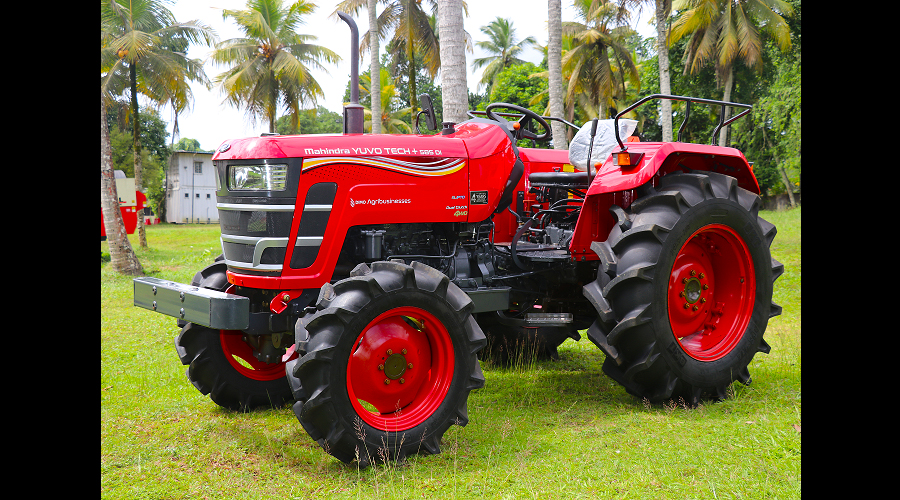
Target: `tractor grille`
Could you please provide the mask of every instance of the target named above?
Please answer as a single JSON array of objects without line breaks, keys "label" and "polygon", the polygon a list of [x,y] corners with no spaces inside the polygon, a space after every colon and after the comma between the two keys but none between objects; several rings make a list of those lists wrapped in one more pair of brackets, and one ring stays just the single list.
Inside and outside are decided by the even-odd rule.
[{"label": "tractor grille", "polygon": [[[301,269],[311,266],[317,258],[337,190],[337,184],[333,182],[321,182],[313,184],[306,192],[299,194],[304,203],[299,212],[300,220],[297,237],[291,242],[290,234],[298,198],[298,189],[303,158],[285,158],[271,161],[288,165],[283,190],[261,191],[250,194],[250,190],[232,191],[223,183],[219,181],[217,195],[222,247],[228,269],[236,273],[264,276],[280,276],[286,264],[293,269]],[[255,165],[269,162],[269,160],[226,160],[216,162],[217,179],[227,179],[229,165]],[[294,249],[290,262],[285,262],[289,247]]]},{"label": "tractor grille", "polygon": [[266,275],[279,274],[282,269],[292,221],[294,208],[293,204],[268,204],[218,203],[223,252],[228,266],[242,273]]}]

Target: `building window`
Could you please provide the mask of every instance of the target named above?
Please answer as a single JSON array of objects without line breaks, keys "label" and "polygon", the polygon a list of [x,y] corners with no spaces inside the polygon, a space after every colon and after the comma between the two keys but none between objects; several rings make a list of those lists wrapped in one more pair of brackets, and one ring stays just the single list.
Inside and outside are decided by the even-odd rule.
[{"label": "building window", "polygon": [[185,193],[185,198],[189,198],[189,193]]},{"label": "building window", "polygon": [[192,164],[194,164],[194,173],[197,174],[202,174],[202,167],[203,163],[199,161],[196,161]]},{"label": "building window", "polygon": [[209,199],[211,198],[211,195],[208,193],[207,192],[206,198]]},{"label": "building window", "polygon": [[198,198],[200,198],[200,193],[196,193],[196,198],[200,199]]}]

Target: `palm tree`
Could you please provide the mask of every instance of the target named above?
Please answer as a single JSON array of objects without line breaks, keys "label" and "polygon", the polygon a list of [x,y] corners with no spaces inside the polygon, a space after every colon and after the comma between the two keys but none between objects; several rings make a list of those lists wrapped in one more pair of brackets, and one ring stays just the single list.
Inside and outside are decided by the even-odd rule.
[{"label": "palm tree", "polygon": [[[724,87],[723,101],[730,101],[733,87],[733,64],[739,59],[750,68],[761,67],[763,50],[760,29],[770,33],[779,47],[784,51],[790,48],[791,43],[789,27],[779,12],[789,15],[793,12],[793,6],[782,0],[674,0],[673,9],[679,13],[671,28],[670,44],[690,35],[684,55],[685,61],[685,74],[694,73],[707,63],[715,63],[717,82]],[[719,145],[724,147],[727,143],[728,126],[720,130]],[[724,120],[728,118],[731,109],[726,107]]]},{"label": "palm tree", "polygon": [[[562,118],[564,111],[564,101],[562,69],[561,57],[562,53],[561,0],[548,0],[548,25],[549,37],[547,50],[548,64],[548,73],[549,111],[551,117]],[[554,149],[567,149],[566,128],[563,123],[552,120],[551,124]]]},{"label": "palm tree", "polygon": [[[571,122],[576,122],[576,103],[581,115],[592,117],[596,116],[596,110],[590,109],[591,104],[586,101],[581,83],[576,83],[571,95],[563,90],[563,82],[569,82],[572,75],[571,68],[562,66],[562,61],[566,59],[566,54],[574,47],[572,36],[561,34],[560,51],[559,55],[560,65],[559,83],[561,96],[560,100],[563,111],[558,113],[552,111],[549,99],[552,86],[549,82],[551,75],[549,64],[551,58],[549,45],[540,47],[548,61],[548,70],[535,73],[529,76],[548,79],[548,88],[532,97],[528,106],[535,105],[547,98],[548,103],[544,113],[550,116],[562,117]],[[550,121],[551,129],[556,123],[563,132],[561,148],[556,146],[556,131],[554,131],[554,149],[567,149],[567,144],[574,135],[575,131],[559,122]]]},{"label": "palm tree", "polygon": [[[364,113],[367,119],[365,125],[367,130],[371,131],[373,126],[373,115],[379,118],[374,121],[385,133],[394,134],[407,134],[413,132],[410,126],[406,121],[410,116],[410,108],[401,108],[401,100],[398,95],[396,87],[392,81],[390,73],[386,68],[381,68],[379,80],[376,85],[380,90],[379,108],[382,110],[378,113],[374,113],[371,108],[364,108]],[[375,101],[372,92],[372,80],[370,74],[365,74],[360,77],[360,96],[370,95],[371,101]]]},{"label": "palm tree", "polygon": [[247,10],[223,10],[223,17],[234,19],[246,36],[217,43],[211,57],[214,62],[231,67],[215,79],[222,86],[228,102],[237,107],[245,107],[251,121],[263,119],[269,122],[269,132],[274,133],[278,108],[284,105],[290,112],[292,126],[296,127],[301,106],[306,103],[314,105],[324,94],[319,84],[311,75],[310,68],[325,70],[322,62],[337,63],[341,58],[329,49],[312,43],[317,37],[297,33],[296,29],[305,23],[303,17],[310,14],[318,7],[309,0],[299,0],[288,6],[283,5],[282,0],[248,0]]},{"label": "palm tree", "polygon": [[132,275],[143,275],[143,269],[133,250],[127,236],[119,204],[111,158],[111,152],[106,109],[106,98],[101,91],[101,207],[103,220],[109,245],[111,265],[116,272]]},{"label": "palm tree", "polygon": [[[655,22],[657,30],[656,48],[660,83],[659,93],[667,95],[671,94],[671,82],[669,69],[668,46],[668,21],[672,8],[672,0],[619,0],[621,8],[632,7],[642,8],[645,3],[654,3]],[[672,100],[660,100],[659,118],[661,122],[662,142],[671,142],[673,137],[672,118]]]},{"label": "palm tree", "polygon": [[[441,65],[439,42],[432,23],[432,18],[423,8],[423,2],[428,4],[433,15],[437,9],[436,0],[383,0],[385,7],[379,16],[375,25],[380,40],[387,40],[388,34],[393,33],[390,43],[394,50],[403,52],[408,63],[409,91],[409,99],[412,109],[418,110],[415,77],[418,70],[415,65],[415,54],[421,53],[425,62],[425,69],[432,78],[436,77]],[[355,14],[362,7],[368,5],[368,0],[344,0],[335,9]],[[368,48],[370,32],[366,32],[360,45],[363,51]]]},{"label": "palm tree", "polygon": [[[142,172],[140,130],[138,115],[138,92],[157,104],[172,103],[176,110],[183,110],[191,98],[189,82],[198,82],[208,87],[209,83],[200,61],[187,58],[185,52],[189,43],[214,43],[215,31],[196,21],[178,23],[164,4],[164,0],[104,0],[101,4],[101,93],[107,104],[112,102],[115,96],[126,94],[130,95],[131,115],[133,122],[133,141],[135,185],[138,190],[142,185]],[[138,230],[141,246],[146,248],[147,244],[142,217],[138,217]]]},{"label": "palm tree", "polygon": [[587,105],[595,109],[598,117],[603,118],[610,110],[616,106],[615,101],[625,99],[625,79],[639,83],[639,76],[630,51],[624,42],[627,35],[631,32],[631,28],[614,24],[621,18],[618,6],[607,0],[575,0],[575,7],[584,23],[572,22],[563,23],[563,34],[572,37],[572,48],[562,58],[563,72],[570,72],[566,95],[570,103],[574,102],[578,93],[584,94]]},{"label": "palm tree", "polygon": [[537,45],[535,38],[530,36],[520,41],[516,40],[515,31],[510,20],[498,17],[486,26],[480,28],[481,32],[488,36],[488,41],[478,41],[475,45],[492,55],[475,59],[472,64],[474,69],[484,68],[483,76],[479,84],[479,89],[486,88],[489,95],[495,78],[504,68],[525,62],[517,57],[528,47]]},{"label": "palm tree", "polygon": [[438,35],[441,42],[440,47],[442,94],[442,111],[443,121],[458,123],[466,120],[468,107],[468,94],[465,50],[466,52],[466,39],[463,21],[463,14],[464,8],[462,0],[438,0]]}]

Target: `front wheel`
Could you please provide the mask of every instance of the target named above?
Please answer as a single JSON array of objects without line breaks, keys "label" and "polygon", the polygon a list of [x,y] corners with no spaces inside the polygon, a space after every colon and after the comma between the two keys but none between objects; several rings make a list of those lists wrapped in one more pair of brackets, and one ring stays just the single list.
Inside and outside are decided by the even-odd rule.
[{"label": "front wheel", "polygon": [[738,187],[735,178],[709,172],[663,176],[659,187],[633,203],[628,212],[614,209],[619,221],[607,242],[603,243],[601,276],[584,290],[598,307],[599,316],[588,332],[589,338],[608,355],[603,367],[604,372],[625,387],[630,394],[656,402],[679,398],[694,406],[704,397],[725,398],[728,386],[736,380],[748,385],[750,378],[748,365],[756,353],[770,351],[763,337],[769,319],[782,311],[772,302],[773,282],[783,271],[783,266],[771,258],[769,247],[777,231],[773,225],[758,217],[759,197]]},{"label": "front wheel", "polygon": [[[182,329],[175,342],[177,352],[182,363],[188,366],[186,373],[189,380],[202,394],[207,395],[218,405],[231,410],[244,411],[259,407],[277,408],[294,399],[286,377],[285,368],[287,361],[298,357],[292,348],[287,349],[281,360],[273,363],[266,363],[258,360],[251,345],[241,331],[215,330],[198,324],[181,322]],[[195,274],[192,285],[227,292],[231,288],[225,276],[227,266],[218,259],[215,263]]]},{"label": "front wheel", "polygon": [[287,366],[298,401],[294,406],[294,412],[307,433],[328,453],[347,463],[357,460],[364,466],[373,461],[395,461],[417,452],[439,453],[439,440],[452,423],[463,426],[468,422],[467,401],[469,391],[484,386],[484,379],[476,355],[486,342],[484,335],[470,313],[474,306],[468,296],[435,269],[416,263],[411,266],[388,262],[375,262],[371,268],[360,263],[349,278],[323,287],[316,305],[317,312],[300,320],[296,328],[297,346],[304,356]]}]

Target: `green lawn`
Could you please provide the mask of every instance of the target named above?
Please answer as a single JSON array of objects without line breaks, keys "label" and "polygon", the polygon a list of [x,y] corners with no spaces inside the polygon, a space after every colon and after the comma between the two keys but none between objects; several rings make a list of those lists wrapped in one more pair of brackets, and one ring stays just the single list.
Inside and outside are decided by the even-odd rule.
[{"label": "green lawn", "polygon": [[[769,355],[758,354],[750,366],[752,385],[733,384],[731,397],[724,402],[706,403],[693,410],[673,405],[645,406],[601,373],[604,355],[584,337],[579,343],[569,340],[559,348],[562,359],[505,369],[482,363],[487,385],[469,397],[469,426],[451,428],[444,436],[441,455],[413,457],[404,466],[381,466],[360,470],[328,456],[306,435],[290,408],[242,413],[226,412],[195,390],[186,377],[173,347],[178,330],[173,319],[132,306],[132,279],[111,272],[107,263],[101,263],[101,497],[106,498],[261,498],[394,498],[477,499],[668,498],[672,499],[801,498],[801,382],[800,209],[761,214],[780,229],[771,251],[785,266],[785,273],[776,283],[776,301],[785,312],[770,321],[766,339],[773,349]],[[185,283],[220,252],[218,225],[159,226],[148,227],[149,248],[137,252],[147,274]]]}]

